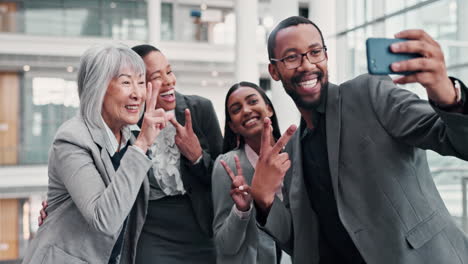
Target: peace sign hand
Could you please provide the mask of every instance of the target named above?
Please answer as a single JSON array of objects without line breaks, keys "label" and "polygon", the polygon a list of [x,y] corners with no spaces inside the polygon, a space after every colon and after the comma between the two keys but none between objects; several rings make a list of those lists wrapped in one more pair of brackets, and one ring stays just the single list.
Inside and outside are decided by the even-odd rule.
[{"label": "peace sign hand", "polygon": [[160,132],[166,125],[168,120],[174,116],[171,114],[166,114],[163,108],[155,109],[159,92],[161,85],[161,81],[156,81],[154,87],[152,87],[151,83],[148,83],[147,90],[146,107],[140,132],[136,141],[135,140],[135,145],[141,148],[145,152],[153,143]]},{"label": "peace sign hand", "polygon": [[264,120],[259,159],[256,166],[251,188],[251,194],[257,205],[264,211],[268,210],[273,202],[275,193],[280,187],[287,170],[290,168],[291,163],[287,152],[281,152],[297,129],[296,125],[291,125],[287,130],[275,144],[271,147],[271,122],[269,118],[265,118]]},{"label": "peace sign hand", "polygon": [[176,130],[175,142],[179,149],[182,155],[192,162],[194,163],[199,159],[202,154],[202,150],[197,136],[194,132],[192,127],[192,123],[191,114],[189,109],[185,109],[185,120],[186,122],[184,127],[173,117],[169,120],[174,126]]},{"label": "peace sign hand", "polygon": [[250,192],[250,187],[246,184],[241,165],[239,159],[237,155],[234,156],[236,166],[237,174],[236,176],[224,160],[220,160],[221,165],[223,166],[227,173],[230,177],[232,181],[231,189],[230,194],[236,206],[239,211],[245,212],[249,210],[251,205],[252,199]]}]

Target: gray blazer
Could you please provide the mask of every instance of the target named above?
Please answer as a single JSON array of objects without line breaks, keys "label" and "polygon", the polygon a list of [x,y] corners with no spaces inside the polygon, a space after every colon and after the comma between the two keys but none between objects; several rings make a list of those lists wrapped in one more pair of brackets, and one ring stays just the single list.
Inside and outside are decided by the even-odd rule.
[{"label": "gray blazer", "polygon": [[254,169],[248,160],[243,148],[231,151],[218,157],[214,165],[212,180],[213,205],[215,214],[213,224],[215,245],[217,249],[217,262],[224,264],[237,264],[241,263],[246,264],[272,264],[276,263],[276,249],[274,240],[268,235],[257,227],[255,216],[255,210],[253,207],[249,218],[245,219],[240,219],[232,210],[234,203],[230,195],[232,180],[220,163],[221,159],[225,160],[231,169],[235,172],[236,168],[234,159],[234,155],[238,155],[246,182],[250,185],[254,174]]},{"label": "gray blazer", "polygon": [[[431,149],[443,155],[451,155],[468,160],[468,116],[442,111],[408,91],[395,86],[389,78],[362,75],[339,86],[329,84],[326,112],[326,132],[329,163],[333,188],[341,221],[366,262],[370,264],[402,263],[415,264],[455,264],[468,263],[468,240],[465,234],[457,227],[444,204],[433,181],[426,158],[425,149]],[[286,148],[291,157],[292,165],[285,178],[286,203],[275,200],[270,211],[265,229],[278,239],[287,251],[292,254],[294,263],[319,263],[318,246],[318,228],[317,217],[312,209],[304,185],[299,130]]]},{"label": "gray blazer", "polygon": [[146,175],[151,166],[151,161],[134,147],[130,146],[122,159],[118,172],[114,170],[111,160],[104,146],[104,131],[86,123],[82,118],[77,116],[66,122],[59,128],[49,154],[48,177],[49,175],[47,218],[28,247],[23,263],[32,264],[81,264],[87,263],[104,264],[108,262],[113,247],[121,230],[124,221],[129,215],[121,263],[133,263],[138,238],[145,219],[149,188],[149,184]]}]

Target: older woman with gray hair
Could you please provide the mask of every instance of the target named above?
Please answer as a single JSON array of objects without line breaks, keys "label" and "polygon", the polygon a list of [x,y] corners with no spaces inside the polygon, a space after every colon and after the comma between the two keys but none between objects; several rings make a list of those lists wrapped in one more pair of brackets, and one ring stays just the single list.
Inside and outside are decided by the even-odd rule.
[{"label": "older woman with gray hair", "polygon": [[[134,51],[123,45],[105,45],[91,48],[82,55],[78,77],[78,90],[80,101],[80,114],[64,123],[58,130],[49,154],[48,177],[49,175],[47,218],[38,231],[36,236],[31,242],[22,263],[66,263],[70,264],[87,263],[133,263],[138,239],[145,218],[149,188],[147,174],[152,164],[146,153],[170,117],[161,109],[155,109],[160,83],[145,85],[145,66],[142,60]],[[141,131],[136,139],[131,132],[129,126],[138,123],[146,99],[147,106],[144,115]]]}]

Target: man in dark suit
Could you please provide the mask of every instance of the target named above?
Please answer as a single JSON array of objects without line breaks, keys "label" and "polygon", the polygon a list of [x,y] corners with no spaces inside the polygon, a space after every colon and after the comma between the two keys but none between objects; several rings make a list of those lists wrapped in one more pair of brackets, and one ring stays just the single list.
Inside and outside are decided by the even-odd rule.
[{"label": "man in dark suit", "polygon": [[162,108],[167,112],[175,112],[170,125],[161,131],[161,135],[153,145],[153,172],[150,176],[150,184],[151,188],[149,206],[145,224],[139,242],[136,263],[187,263],[215,263],[215,252],[212,237],[212,229],[213,213],[211,197],[211,173],[214,161],[221,151],[222,143],[222,138],[217,117],[211,102],[207,99],[199,96],[188,96],[175,92],[176,78],[169,63],[163,53],[155,47],[148,45],[141,45],[131,48],[142,57],[146,67],[146,82],[162,81],[156,108]]},{"label": "man in dark suit", "polygon": [[[398,33],[395,37],[409,39],[409,41],[391,45],[392,52],[421,53],[424,57],[392,64],[392,69],[397,72],[412,71],[417,73],[392,80],[387,76],[383,77],[363,75],[337,86],[328,82],[326,46],[320,29],[307,18],[291,17],[282,21],[271,33],[268,41],[269,71],[275,81],[281,80],[285,90],[293,99],[302,116],[301,125],[285,149],[290,157],[291,167],[284,175],[278,162],[271,162],[279,155],[273,152],[282,148],[263,147],[250,190],[258,210],[257,221],[291,254],[294,263],[409,263],[413,264],[442,263],[468,263],[468,239],[453,221],[436,188],[427,163],[425,149],[431,149],[443,155],[450,155],[468,160],[468,105],[466,101],[467,88],[461,81],[447,76],[443,53],[438,44],[422,30],[409,30]],[[425,87],[430,101],[422,100],[409,91],[397,87],[394,83],[402,84],[418,82]],[[285,201],[281,202],[274,195],[284,176]],[[266,120],[265,129],[270,129]]]}]

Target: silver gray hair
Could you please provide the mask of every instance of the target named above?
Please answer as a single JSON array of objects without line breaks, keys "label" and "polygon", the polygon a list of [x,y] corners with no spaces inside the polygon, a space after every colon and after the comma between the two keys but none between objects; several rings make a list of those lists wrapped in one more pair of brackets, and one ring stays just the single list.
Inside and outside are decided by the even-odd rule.
[{"label": "silver gray hair", "polygon": [[121,72],[124,68],[132,70],[137,74],[142,74],[144,77],[146,71],[144,62],[140,56],[127,46],[122,44],[107,44],[94,46],[85,51],[81,57],[77,80],[79,98],[80,100],[80,113],[84,120],[94,126],[100,128],[104,128],[103,121],[101,113],[105,94],[110,83],[113,79],[118,77]]}]

